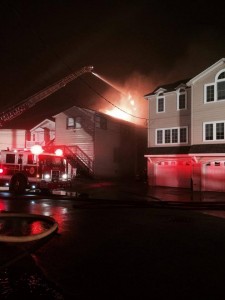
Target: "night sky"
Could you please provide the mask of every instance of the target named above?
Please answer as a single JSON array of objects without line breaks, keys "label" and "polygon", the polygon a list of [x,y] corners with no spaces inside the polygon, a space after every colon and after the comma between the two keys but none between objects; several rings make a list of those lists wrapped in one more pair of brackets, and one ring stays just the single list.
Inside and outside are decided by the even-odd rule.
[{"label": "night sky", "polygon": [[[187,1],[98,1],[33,0],[0,0],[0,33],[1,37],[0,58],[0,86],[1,110],[28,97],[47,86],[84,66],[93,65],[95,72],[114,84],[121,90],[136,93],[141,97],[150,92],[158,85],[169,83],[185,78],[191,78],[225,56],[225,34],[224,27],[225,6],[224,2]],[[54,114],[67,107],[74,105],[97,109],[101,105],[111,105],[98,95],[102,95],[112,102],[119,105],[117,92],[110,91],[111,87],[91,74],[86,74],[67,86],[24,114],[22,120],[18,118],[9,125],[19,127],[22,121],[29,125],[50,114]],[[29,120],[32,113],[32,122]],[[137,114],[142,114],[140,109]]]}]

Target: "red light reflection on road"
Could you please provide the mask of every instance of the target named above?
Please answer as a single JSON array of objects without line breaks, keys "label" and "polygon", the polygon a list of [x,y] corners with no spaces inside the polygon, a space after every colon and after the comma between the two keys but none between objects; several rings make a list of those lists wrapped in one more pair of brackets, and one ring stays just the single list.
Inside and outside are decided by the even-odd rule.
[{"label": "red light reflection on road", "polygon": [[[40,214],[51,217],[57,222],[58,226],[58,231],[60,232],[64,231],[65,221],[66,221],[68,217],[67,210],[65,207],[55,207],[45,203],[41,203],[43,204],[38,204],[32,205],[31,209],[31,213],[34,214]],[[42,224],[34,224],[34,226],[33,230],[35,231],[39,231],[40,230],[39,226]],[[36,233],[34,232],[32,231],[32,233]]]}]

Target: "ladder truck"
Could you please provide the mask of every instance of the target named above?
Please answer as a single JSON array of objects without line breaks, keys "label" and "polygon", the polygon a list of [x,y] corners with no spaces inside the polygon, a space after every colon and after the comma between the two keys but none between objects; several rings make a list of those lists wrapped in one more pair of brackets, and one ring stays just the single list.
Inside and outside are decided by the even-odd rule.
[{"label": "ladder truck", "polygon": [[[28,189],[37,189],[43,192],[51,192],[53,189],[69,187],[71,183],[71,178],[70,169],[66,160],[62,153],[45,153],[43,149],[39,145],[35,145],[29,150],[24,149],[24,150],[17,149],[0,151],[0,186],[8,186],[10,191],[17,194],[23,193]],[[64,87],[70,82],[87,72],[92,72],[93,68],[92,66],[87,66],[73,73],[54,83],[41,91],[0,113],[0,128],[7,122],[15,118],[55,92]]]}]

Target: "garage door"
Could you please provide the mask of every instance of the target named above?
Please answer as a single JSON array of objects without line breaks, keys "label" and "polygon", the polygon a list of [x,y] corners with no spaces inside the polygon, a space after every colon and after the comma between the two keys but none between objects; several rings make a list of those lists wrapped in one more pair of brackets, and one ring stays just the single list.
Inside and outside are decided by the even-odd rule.
[{"label": "garage door", "polygon": [[157,186],[165,186],[176,187],[191,188],[191,181],[192,167],[191,162],[187,161],[161,161],[156,164],[155,173],[155,181]]},{"label": "garage door", "polygon": [[212,191],[225,192],[225,162],[223,161],[216,161],[212,162],[209,162],[203,165],[202,174],[203,172],[202,181],[202,190],[205,191]]}]

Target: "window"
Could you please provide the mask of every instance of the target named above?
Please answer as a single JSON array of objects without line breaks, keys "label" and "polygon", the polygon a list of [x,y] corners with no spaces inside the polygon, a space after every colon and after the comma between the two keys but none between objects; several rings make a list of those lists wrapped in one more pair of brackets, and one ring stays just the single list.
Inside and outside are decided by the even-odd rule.
[{"label": "window", "polygon": [[67,129],[74,129],[75,127],[75,119],[71,117],[68,117],[67,120]]},{"label": "window", "polygon": [[67,129],[77,129],[82,128],[82,118],[79,116],[75,117],[68,117],[67,120]]},{"label": "window", "polygon": [[214,83],[206,84],[204,88],[204,100],[206,103],[211,102],[223,100],[225,100],[225,70],[222,70],[216,75]]},{"label": "window", "polygon": [[172,129],[172,143],[177,143],[178,141],[178,129]]},{"label": "window", "polygon": [[213,124],[206,124],[205,127],[205,139],[208,140],[213,140]]},{"label": "window", "polygon": [[162,144],[163,142],[163,130],[157,130],[157,144]]},{"label": "window", "polygon": [[187,134],[186,129],[187,128],[180,128],[180,143],[186,143],[187,139],[187,135],[185,134]]},{"label": "window", "polygon": [[170,128],[160,129],[156,129],[156,144],[186,144],[188,141],[188,128],[186,127],[181,127],[179,128]]},{"label": "window", "polygon": [[15,161],[15,154],[6,154],[6,163],[13,163],[14,165]]},{"label": "window", "polygon": [[210,102],[214,101],[214,85],[206,85],[206,102]]},{"label": "window", "polygon": [[100,128],[106,130],[107,128],[107,119],[99,115],[96,115],[95,118],[95,123],[97,128]]},{"label": "window", "polygon": [[160,93],[157,98],[157,110],[158,114],[160,112],[164,112],[165,110],[165,98],[162,93]]},{"label": "window", "polygon": [[207,141],[211,141],[224,140],[225,138],[225,121],[217,121],[219,122],[215,122],[205,123],[203,124],[203,128],[204,140]]},{"label": "window", "polygon": [[170,137],[171,133],[170,129],[166,129],[165,132],[165,143],[170,143]]},{"label": "window", "polygon": [[177,109],[179,110],[186,109],[187,107],[187,94],[185,90],[185,89],[182,88],[181,90],[180,88],[177,94]]}]

